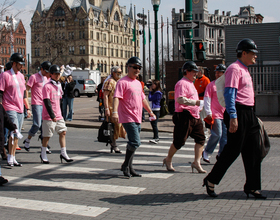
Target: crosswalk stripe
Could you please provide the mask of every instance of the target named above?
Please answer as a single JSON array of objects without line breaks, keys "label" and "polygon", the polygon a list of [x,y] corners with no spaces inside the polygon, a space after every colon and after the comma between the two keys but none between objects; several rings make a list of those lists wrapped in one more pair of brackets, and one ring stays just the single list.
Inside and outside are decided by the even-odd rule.
[{"label": "crosswalk stripe", "polygon": [[[57,171],[57,170],[65,172],[69,172],[74,173],[74,172],[79,173],[100,174],[115,175],[121,176],[123,175],[122,171],[119,170],[121,169],[116,170],[110,169],[90,168],[83,167],[67,166],[47,165],[48,166],[42,165],[38,166],[33,168],[44,170],[46,170],[53,169]],[[166,179],[172,176],[173,174],[158,173],[146,172],[138,172],[145,178],[153,178]],[[123,162],[123,160],[119,160],[122,162]],[[77,161],[76,158],[75,161]]]},{"label": "crosswalk stripe", "polygon": [[40,211],[45,211],[55,213],[69,214],[74,215],[92,217],[96,217],[110,209],[108,208],[99,207],[91,206],[79,205],[63,203],[42,201],[26,199],[21,199],[17,198],[7,197],[0,196],[0,206],[4,207],[25,209],[29,210]]},{"label": "crosswalk stripe", "polygon": [[[58,187],[68,189],[83,190],[87,191],[104,192],[120,193],[129,194],[137,194],[146,189],[146,188],[137,187],[125,186],[112,185],[104,184],[80,183],[82,182],[61,181],[42,180],[29,178],[8,177],[4,176],[10,181],[8,182],[13,184],[20,185],[39,186],[54,187]],[[46,164],[45,164],[45,166],[50,166]]]},{"label": "crosswalk stripe", "polygon": [[[174,142],[172,140],[168,141],[169,140],[161,140],[160,138],[159,143],[160,144],[168,144],[170,145]],[[193,142],[185,142],[185,145],[193,146],[196,144]],[[141,143],[149,143],[149,140],[147,139],[141,139]],[[155,146],[152,144],[151,142],[151,146]]]},{"label": "crosswalk stripe", "polygon": [[[144,145],[140,145],[140,149],[143,148],[154,149],[158,149],[167,150],[168,151],[170,147],[168,146],[163,146],[155,144],[151,145],[147,145],[143,144]],[[186,147],[188,148],[183,147],[178,151],[189,151],[194,152],[194,145],[193,143],[193,147]],[[120,147],[124,147],[128,144],[122,144],[120,145],[118,146]],[[215,148],[214,152],[218,152],[217,148],[216,150]]]},{"label": "crosswalk stripe", "polygon": [[[137,150],[136,155],[143,155],[159,157],[166,157],[167,155],[167,153],[151,152],[146,152],[138,151]],[[183,158],[194,158],[194,155],[186,155],[180,154],[176,154],[172,157]],[[97,152],[106,153],[108,153],[108,150],[104,149],[100,149],[102,150],[97,150]]]}]

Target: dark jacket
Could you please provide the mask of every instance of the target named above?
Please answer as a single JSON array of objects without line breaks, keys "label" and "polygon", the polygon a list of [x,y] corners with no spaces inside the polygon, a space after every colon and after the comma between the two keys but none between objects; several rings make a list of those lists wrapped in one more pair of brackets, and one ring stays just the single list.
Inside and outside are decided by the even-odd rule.
[{"label": "dark jacket", "polygon": [[63,82],[62,87],[64,94],[63,93],[63,98],[67,97],[70,98],[74,98],[74,91],[75,83],[76,82],[72,81],[69,83],[64,83]]},{"label": "dark jacket", "polygon": [[5,127],[11,131],[16,129],[17,128],[15,124],[13,124],[6,112],[1,103],[0,105],[0,153],[3,153],[4,143],[4,131]]}]

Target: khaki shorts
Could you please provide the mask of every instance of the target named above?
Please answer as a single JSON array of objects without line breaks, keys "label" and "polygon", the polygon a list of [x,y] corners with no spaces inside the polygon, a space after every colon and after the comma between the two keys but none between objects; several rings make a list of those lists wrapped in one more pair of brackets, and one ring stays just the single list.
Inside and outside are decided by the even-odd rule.
[{"label": "khaki shorts", "polygon": [[51,121],[47,120],[43,120],[42,127],[43,137],[52,137],[55,130],[58,134],[68,130],[67,129],[64,119],[61,119],[56,122]]}]

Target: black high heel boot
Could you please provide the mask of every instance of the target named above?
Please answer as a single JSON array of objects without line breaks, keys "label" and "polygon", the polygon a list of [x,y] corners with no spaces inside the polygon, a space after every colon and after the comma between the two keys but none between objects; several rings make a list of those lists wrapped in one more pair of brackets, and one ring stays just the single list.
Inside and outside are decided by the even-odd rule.
[{"label": "black high heel boot", "polygon": [[61,162],[62,164],[62,159],[64,159],[67,163],[72,162],[73,162],[73,159],[69,158],[70,159],[65,158],[61,153],[60,156]]},{"label": "black high heel boot", "polygon": [[136,151],[134,151],[130,159],[129,163],[129,167],[130,173],[132,177],[142,177],[142,175],[135,172],[135,170],[133,168],[132,164],[135,152]]},{"label": "black high heel boot", "polygon": [[121,167],[121,169],[123,172],[124,176],[128,177],[130,178],[131,176],[129,172],[129,162],[134,152],[135,151],[129,151],[131,150],[127,149],[126,150],[125,160]]},{"label": "black high heel boot", "polygon": [[249,198],[249,194],[253,195],[256,199],[263,199],[263,200],[267,198],[267,197],[262,195],[258,190],[244,190],[244,192],[247,196],[247,198]]},{"label": "black high heel boot", "polygon": [[[217,197],[217,194],[214,192],[214,187],[208,185],[208,181],[205,177],[204,179],[204,182],[202,186],[204,186],[202,187],[206,186],[207,192],[207,194],[211,197]],[[212,188],[213,190],[209,189]]]},{"label": "black high heel boot", "polygon": [[129,178],[132,176],[130,175],[128,166],[124,166],[124,164],[122,164],[121,168],[121,172],[122,170],[124,175],[125,176]]},{"label": "black high heel boot", "polygon": [[41,154],[40,155],[41,163],[45,164],[49,164],[49,161],[43,160]]}]

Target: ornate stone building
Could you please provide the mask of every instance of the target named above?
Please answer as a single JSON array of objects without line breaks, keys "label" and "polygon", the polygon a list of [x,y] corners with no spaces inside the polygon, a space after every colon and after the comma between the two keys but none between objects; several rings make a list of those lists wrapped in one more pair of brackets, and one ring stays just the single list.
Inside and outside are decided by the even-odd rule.
[{"label": "ornate stone building", "polygon": [[[239,13],[236,15],[231,15],[231,11],[220,13],[220,10],[215,10],[214,14],[210,14],[208,10],[208,0],[192,0],[193,14],[193,21],[199,24],[199,28],[195,28],[193,31],[193,41],[202,41],[206,43],[206,59],[225,59],[225,32],[224,27],[227,25],[236,25],[251,24],[262,23],[263,16],[259,14],[255,14],[254,7],[249,5],[249,6],[240,7]],[[181,50],[180,45],[184,43],[184,38],[183,33],[184,31],[176,29],[176,24],[178,21],[182,21],[184,11],[182,8],[178,14],[173,7],[172,12],[174,47],[174,60],[182,60],[184,59],[179,51]]]},{"label": "ornate stone building", "polygon": [[[4,21],[0,21],[0,64],[5,66],[6,63],[9,62],[9,59],[12,53],[16,52],[21,53],[26,59],[26,31],[23,24],[21,20],[17,20],[12,16],[10,17],[6,16],[6,20]],[[25,75],[27,72],[27,65],[23,65],[22,71]]]},{"label": "ornate stone building", "polygon": [[101,76],[107,76],[110,72],[110,67],[114,65],[119,65],[125,73],[125,66],[127,59],[134,55],[139,56],[140,49],[139,40],[138,25],[136,22],[136,38],[134,42],[133,37],[134,23],[132,9],[131,7],[129,14],[126,14],[126,7],[119,6],[118,1],[114,0],[54,0],[52,4],[49,8],[45,8],[42,0],[38,0],[37,8],[32,18],[31,27],[31,35],[32,67],[35,72],[43,61],[48,60],[57,65],[68,65],[81,68],[98,69],[101,71]]}]

